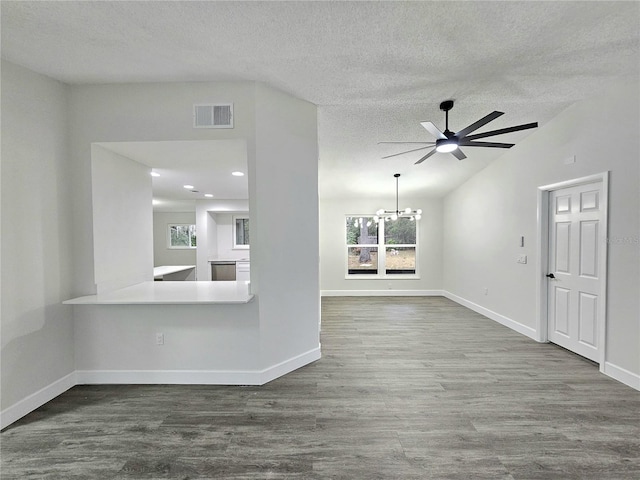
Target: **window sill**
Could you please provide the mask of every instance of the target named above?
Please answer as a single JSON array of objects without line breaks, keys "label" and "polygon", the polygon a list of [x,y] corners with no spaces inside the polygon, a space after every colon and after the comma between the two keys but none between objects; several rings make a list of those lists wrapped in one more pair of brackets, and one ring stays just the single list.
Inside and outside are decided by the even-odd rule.
[{"label": "window sill", "polygon": [[378,280],[419,280],[420,276],[417,274],[409,274],[387,275],[353,274],[349,275],[345,275],[345,279],[349,280],[354,279],[361,280],[365,279]]}]

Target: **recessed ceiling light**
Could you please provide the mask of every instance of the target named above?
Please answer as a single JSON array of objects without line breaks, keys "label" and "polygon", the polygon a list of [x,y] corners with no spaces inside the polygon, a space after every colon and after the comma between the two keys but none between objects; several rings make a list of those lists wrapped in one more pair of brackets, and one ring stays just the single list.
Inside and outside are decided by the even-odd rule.
[{"label": "recessed ceiling light", "polygon": [[207,193],[203,195],[206,197],[210,197],[209,198],[213,197],[213,194],[212,194]]},{"label": "recessed ceiling light", "polygon": [[151,176],[155,177],[159,177],[160,175],[159,173],[152,171],[150,172]]},{"label": "recessed ceiling light", "polygon": [[190,189],[188,190],[194,189],[194,186],[192,185],[184,185],[182,186],[186,189]]},{"label": "recessed ceiling light", "polygon": [[231,173],[233,174],[231,175],[236,176],[244,176],[244,173],[239,171],[235,171]]}]

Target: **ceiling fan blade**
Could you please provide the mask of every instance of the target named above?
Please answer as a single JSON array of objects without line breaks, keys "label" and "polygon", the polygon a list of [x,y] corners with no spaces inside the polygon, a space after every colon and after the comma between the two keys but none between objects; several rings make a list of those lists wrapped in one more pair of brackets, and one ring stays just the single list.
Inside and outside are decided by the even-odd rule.
[{"label": "ceiling fan blade", "polygon": [[415,163],[416,165],[421,163],[428,158],[433,155],[437,152],[435,148],[434,149],[420,159],[416,162]]},{"label": "ceiling fan blade", "polygon": [[421,122],[421,125],[428,131],[436,138],[439,139],[443,139],[447,138],[445,134],[441,131],[431,122]]},{"label": "ceiling fan blade", "polygon": [[512,148],[515,144],[506,143],[492,142],[481,142],[463,141],[458,145],[465,146],[477,146],[481,147],[502,148]]},{"label": "ceiling fan blade", "polygon": [[455,156],[458,160],[462,160],[467,158],[465,154],[458,148],[451,152],[451,154]]},{"label": "ceiling fan blade", "polygon": [[407,153],[415,152],[416,151],[423,150],[429,148],[431,148],[432,145],[428,145],[430,146],[427,146],[411,150],[389,155],[382,157],[384,159],[393,157],[406,154]]},{"label": "ceiling fan blade", "polygon": [[455,137],[462,138],[468,134],[472,132],[492,121],[504,114],[504,112],[494,111],[481,119],[461,130],[455,133]]},{"label": "ceiling fan blade", "polygon": [[407,141],[379,141],[378,144],[428,144],[432,145],[436,143],[433,142],[427,142]]},{"label": "ceiling fan blade", "polygon": [[532,123],[526,124],[510,127],[492,131],[477,134],[464,137],[464,140],[473,140],[507,133],[524,130],[538,127],[537,121]]}]

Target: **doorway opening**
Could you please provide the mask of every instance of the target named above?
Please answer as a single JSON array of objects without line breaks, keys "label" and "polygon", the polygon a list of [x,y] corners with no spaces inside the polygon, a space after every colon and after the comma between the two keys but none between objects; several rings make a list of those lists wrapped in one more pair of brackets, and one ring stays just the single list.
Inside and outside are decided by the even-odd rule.
[{"label": "doorway opening", "polygon": [[607,261],[608,172],[544,186],[538,188],[538,210],[537,325],[538,341],[554,343],[599,364],[602,372],[604,367],[606,339]]}]

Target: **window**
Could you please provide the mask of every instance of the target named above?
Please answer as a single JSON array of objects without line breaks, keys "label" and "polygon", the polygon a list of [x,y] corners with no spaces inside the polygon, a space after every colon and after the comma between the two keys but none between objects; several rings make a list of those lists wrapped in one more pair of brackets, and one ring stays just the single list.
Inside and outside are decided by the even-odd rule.
[{"label": "window", "polygon": [[346,217],[346,226],[347,232],[346,236],[347,242],[348,274],[378,274],[378,224],[374,221],[373,217]]},{"label": "window", "polygon": [[346,217],[347,276],[358,275],[374,275],[378,278],[389,278],[400,275],[416,275],[417,255],[417,221],[407,217],[401,217],[396,220],[385,221],[381,219],[378,223],[373,216],[357,216],[351,215]]},{"label": "window", "polygon": [[168,248],[173,249],[183,249],[196,248],[197,245],[196,240],[196,226],[188,224],[168,224]]},{"label": "window", "polygon": [[417,220],[412,220],[406,217],[401,217],[396,220],[384,221],[380,222],[384,231],[385,263],[385,271],[387,275],[408,274],[416,274],[416,248]]},{"label": "window", "polygon": [[233,247],[235,249],[248,249],[250,245],[249,240],[249,218],[246,216],[234,216],[233,219],[234,228],[233,229],[234,240]]}]

